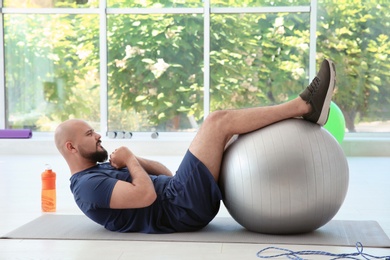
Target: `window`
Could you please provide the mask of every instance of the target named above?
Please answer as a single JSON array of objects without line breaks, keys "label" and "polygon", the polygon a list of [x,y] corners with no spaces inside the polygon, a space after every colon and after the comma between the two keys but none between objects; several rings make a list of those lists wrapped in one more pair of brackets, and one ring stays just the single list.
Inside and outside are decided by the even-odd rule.
[{"label": "window", "polygon": [[67,8],[65,7],[73,8],[77,8],[98,7],[99,3],[99,0],[4,0],[3,6],[5,7],[16,8]]},{"label": "window", "polygon": [[27,128],[37,131],[53,131],[57,123],[72,117],[81,117],[93,122],[99,122],[100,106],[98,48],[99,36],[98,19],[97,15],[39,14],[6,14],[4,18],[5,64],[5,70],[7,124],[9,128]]},{"label": "window", "polygon": [[109,107],[108,105],[109,130],[154,131],[185,131],[197,129],[197,122],[203,118],[203,17],[199,14],[171,14],[131,15],[121,14],[108,16],[108,85]]},{"label": "window", "polygon": [[283,102],[296,97],[302,90],[309,80],[309,75],[310,15],[306,13],[274,13],[270,14],[212,14],[211,19],[211,36],[210,73],[211,89],[210,93],[211,99],[211,110],[235,108],[241,108],[251,106],[271,105]]},{"label": "window", "polygon": [[[93,0],[6,0],[2,5],[3,59],[0,71],[5,79],[0,86],[0,97],[6,101],[0,105],[0,128],[30,128],[36,131],[53,131],[60,121],[70,118],[84,118],[99,131],[153,131],[182,132],[195,131],[209,112],[218,109],[274,104],[291,99],[308,84],[323,57],[331,57],[337,64],[337,88],[333,100],[343,112],[348,132],[390,132],[390,91],[388,87],[390,80],[388,59],[390,48],[388,32],[390,28],[390,3],[383,1],[368,3],[364,1],[341,3],[335,0],[318,2],[306,0],[208,1],[191,0],[175,1],[150,1],[109,0],[105,1]],[[316,26],[316,38],[310,35],[312,26]],[[313,20],[312,14],[318,14]]]}]

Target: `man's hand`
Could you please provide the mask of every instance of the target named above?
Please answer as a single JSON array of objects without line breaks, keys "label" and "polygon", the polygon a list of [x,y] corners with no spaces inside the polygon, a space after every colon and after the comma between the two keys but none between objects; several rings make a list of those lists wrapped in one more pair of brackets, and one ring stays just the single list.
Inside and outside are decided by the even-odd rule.
[{"label": "man's hand", "polygon": [[110,156],[110,164],[114,167],[118,169],[121,168],[126,167],[127,162],[130,158],[136,156],[126,147],[122,146],[114,151]]},{"label": "man's hand", "polygon": [[136,156],[126,147],[120,147],[113,152],[110,156],[110,162],[113,167],[118,168],[127,167],[133,181],[129,182],[118,180],[112,192],[110,203],[110,208],[120,209],[127,208],[140,208],[149,206],[156,200],[157,195],[150,177],[140,163]]}]

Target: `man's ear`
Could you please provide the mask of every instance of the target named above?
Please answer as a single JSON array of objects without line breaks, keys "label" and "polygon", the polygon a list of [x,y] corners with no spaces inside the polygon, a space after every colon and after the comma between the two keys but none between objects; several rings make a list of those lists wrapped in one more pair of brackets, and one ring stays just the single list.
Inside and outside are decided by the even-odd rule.
[{"label": "man's ear", "polygon": [[68,141],[67,143],[66,141],[65,147],[66,145],[66,149],[72,153],[78,152],[77,151],[77,150],[73,145],[72,143]]}]

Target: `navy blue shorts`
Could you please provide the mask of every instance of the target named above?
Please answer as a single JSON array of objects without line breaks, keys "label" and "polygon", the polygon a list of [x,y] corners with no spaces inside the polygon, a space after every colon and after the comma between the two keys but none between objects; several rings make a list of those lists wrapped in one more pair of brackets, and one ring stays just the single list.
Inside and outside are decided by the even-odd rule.
[{"label": "navy blue shorts", "polygon": [[164,222],[177,232],[185,232],[198,230],[206,226],[215,216],[219,210],[222,197],[219,186],[206,166],[188,150],[175,175],[167,181],[164,185],[157,188],[156,191],[160,200],[161,206],[164,213]]}]

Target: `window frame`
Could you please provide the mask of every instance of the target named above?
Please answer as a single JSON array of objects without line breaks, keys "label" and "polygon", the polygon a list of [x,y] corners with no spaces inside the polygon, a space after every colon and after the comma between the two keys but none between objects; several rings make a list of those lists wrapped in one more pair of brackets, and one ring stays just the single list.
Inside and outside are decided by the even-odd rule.
[{"label": "window frame", "polygon": [[100,89],[100,128],[102,133],[107,133],[108,129],[108,89],[107,66],[107,16],[111,14],[203,14],[204,18],[204,114],[206,118],[210,111],[210,84],[209,80],[210,76],[210,15],[214,13],[219,14],[246,13],[277,13],[281,12],[294,13],[310,13],[310,32],[309,75],[311,79],[315,76],[316,64],[315,56],[316,52],[316,42],[317,6],[317,0],[311,0],[310,6],[288,6],[266,7],[229,8],[221,7],[211,7],[210,0],[204,0],[204,8],[107,8],[107,0],[100,0],[99,8],[8,8],[4,8],[1,0],[0,5],[0,42],[2,47],[0,50],[0,57],[2,57],[0,64],[0,77],[3,79],[0,83],[0,100],[4,100],[3,105],[0,105],[0,128],[6,128],[7,113],[5,104],[6,100],[5,81],[4,41],[4,21],[3,14],[99,14],[99,19],[100,33],[99,37],[100,41],[100,80],[101,84]]}]

